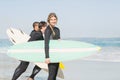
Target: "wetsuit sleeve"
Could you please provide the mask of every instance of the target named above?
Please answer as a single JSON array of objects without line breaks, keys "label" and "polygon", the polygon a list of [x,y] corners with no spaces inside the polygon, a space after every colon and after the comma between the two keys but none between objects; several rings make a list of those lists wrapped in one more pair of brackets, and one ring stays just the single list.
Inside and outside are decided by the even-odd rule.
[{"label": "wetsuit sleeve", "polygon": [[45,34],[45,58],[49,58],[49,44],[51,32],[49,29],[46,29]]},{"label": "wetsuit sleeve", "polygon": [[43,34],[35,33],[34,33],[28,41],[28,42],[37,40],[41,37],[39,36]]},{"label": "wetsuit sleeve", "polygon": [[58,28],[58,39],[60,39],[60,30]]},{"label": "wetsuit sleeve", "polygon": [[56,33],[54,37],[54,39],[60,39],[60,32],[59,28],[55,28],[55,33]]}]

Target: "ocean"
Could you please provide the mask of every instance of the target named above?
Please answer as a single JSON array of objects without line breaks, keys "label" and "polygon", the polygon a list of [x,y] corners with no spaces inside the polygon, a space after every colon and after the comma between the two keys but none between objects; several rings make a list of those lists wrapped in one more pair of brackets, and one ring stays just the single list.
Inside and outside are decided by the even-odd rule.
[{"label": "ocean", "polygon": [[85,58],[86,60],[101,61],[105,61],[116,62],[120,62],[120,38],[84,38],[80,39],[76,39],[76,40],[90,43],[96,45],[100,46],[102,48],[101,51],[100,51],[96,54],[92,56]]},{"label": "ocean", "polygon": [[[120,80],[120,75],[119,77],[120,71],[119,72],[120,62],[120,38],[71,38],[68,40],[72,40],[81,41],[94,44],[99,46],[103,49],[97,53],[88,57],[86,57],[82,59],[69,62],[65,62],[65,68],[64,72],[65,76],[65,80],[97,80]],[[13,74],[16,67],[18,66],[19,62],[19,61],[9,57],[6,54],[8,48],[13,45],[8,39],[0,39],[0,80],[11,80]],[[35,65],[31,64],[30,65],[27,70],[18,80],[26,80],[31,73],[34,66]],[[41,71],[36,77],[35,80],[47,80],[47,76],[45,72]],[[58,79],[56,80],[60,80],[62,79]]]},{"label": "ocean", "polygon": [[[70,40],[82,41],[85,42],[90,43],[103,47],[120,47],[120,38],[67,38]],[[0,48],[2,48],[5,47],[3,48],[11,46],[13,44],[7,39],[0,39]]]}]

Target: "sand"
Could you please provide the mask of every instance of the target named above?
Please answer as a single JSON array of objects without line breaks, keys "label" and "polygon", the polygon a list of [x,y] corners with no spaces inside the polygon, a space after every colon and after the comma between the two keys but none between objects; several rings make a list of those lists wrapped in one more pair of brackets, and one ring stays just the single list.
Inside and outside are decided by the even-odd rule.
[{"label": "sand", "polygon": [[[120,80],[120,63],[118,62],[111,62],[97,61],[81,60],[76,60],[74,61],[68,62],[64,62],[65,66],[65,69],[63,70],[65,75],[65,79],[63,80]],[[7,56],[6,53],[0,53],[0,80],[11,80],[13,73],[15,69],[19,64],[19,61],[14,59]],[[17,80],[27,80],[28,77],[31,73],[34,66],[35,65],[31,63],[25,73],[21,75],[21,77]],[[46,72],[42,71],[35,77],[35,80],[47,80],[47,78],[48,74]],[[58,79],[56,80],[60,80],[62,79]]]}]

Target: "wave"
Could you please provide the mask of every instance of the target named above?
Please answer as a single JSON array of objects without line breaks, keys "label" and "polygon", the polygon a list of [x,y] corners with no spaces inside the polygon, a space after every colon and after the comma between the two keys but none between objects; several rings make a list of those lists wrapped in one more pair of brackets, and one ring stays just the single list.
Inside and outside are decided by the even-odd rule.
[{"label": "wave", "polygon": [[120,38],[70,38],[73,40],[81,41],[94,44],[102,47],[120,47]]},{"label": "wave", "polygon": [[3,47],[8,47],[12,45],[12,43],[7,39],[0,39],[0,48]]},{"label": "wave", "polygon": [[[94,44],[102,47],[111,47],[109,46],[114,47],[120,47],[120,38],[71,38],[67,40],[74,40],[81,41]],[[7,39],[0,39],[0,47],[8,47],[12,45],[14,45]]]},{"label": "wave", "polygon": [[84,60],[94,61],[98,61],[111,62],[120,62],[120,47],[102,47],[101,51],[95,54],[85,58],[82,59]]},{"label": "wave", "polygon": [[7,53],[8,47],[3,47],[1,48],[0,49],[0,53]]}]

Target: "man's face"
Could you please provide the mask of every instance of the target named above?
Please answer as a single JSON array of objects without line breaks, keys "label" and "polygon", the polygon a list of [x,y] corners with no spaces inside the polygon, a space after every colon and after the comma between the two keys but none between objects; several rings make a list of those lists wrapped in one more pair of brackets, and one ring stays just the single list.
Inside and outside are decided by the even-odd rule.
[{"label": "man's face", "polygon": [[43,31],[43,33],[46,29],[46,26],[45,26],[43,27],[42,27],[41,31]]},{"label": "man's face", "polygon": [[36,24],[34,29],[36,30],[34,31],[40,31],[39,24]]}]

